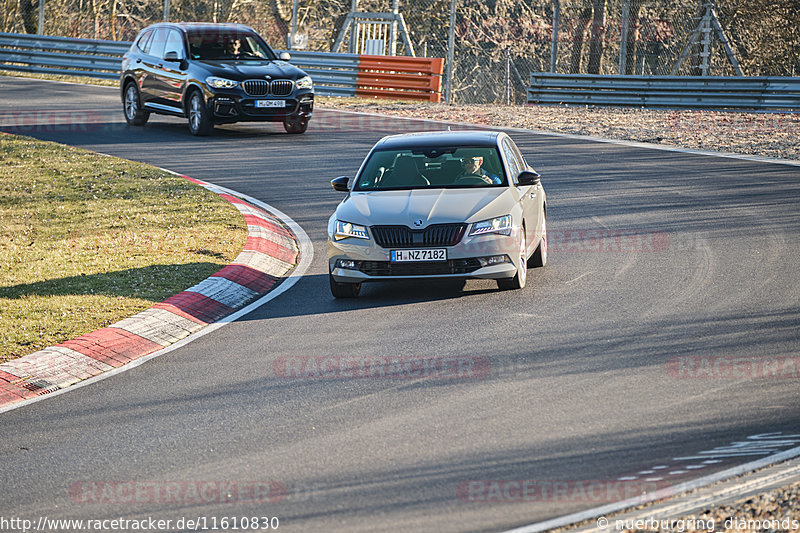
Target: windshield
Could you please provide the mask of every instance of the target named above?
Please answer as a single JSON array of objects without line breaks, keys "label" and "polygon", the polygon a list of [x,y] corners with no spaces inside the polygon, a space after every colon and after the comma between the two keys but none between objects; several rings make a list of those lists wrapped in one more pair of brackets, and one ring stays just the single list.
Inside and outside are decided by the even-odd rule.
[{"label": "windshield", "polygon": [[453,188],[494,187],[508,185],[497,149],[493,147],[432,147],[423,149],[377,150],[372,153],[358,177],[354,189],[358,191],[397,189]]},{"label": "windshield", "polygon": [[187,32],[190,54],[192,59],[203,60],[275,60],[276,56],[269,46],[257,35],[252,32],[241,32],[225,30],[205,30],[201,31]]}]

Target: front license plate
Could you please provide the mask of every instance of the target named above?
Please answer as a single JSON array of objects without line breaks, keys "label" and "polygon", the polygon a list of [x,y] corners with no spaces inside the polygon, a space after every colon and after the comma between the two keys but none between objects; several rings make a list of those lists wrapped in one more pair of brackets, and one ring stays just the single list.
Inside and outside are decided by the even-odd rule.
[{"label": "front license plate", "polygon": [[447,256],[446,249],[412,249],[410,250],[393,250],[390,252],[391,262],[402,262],[425,261],[447,261]]},{"label": "front license plate", "polygon": [[280,108],[285,106],[285,101],[281,100],[255,100],[255,108]]}]

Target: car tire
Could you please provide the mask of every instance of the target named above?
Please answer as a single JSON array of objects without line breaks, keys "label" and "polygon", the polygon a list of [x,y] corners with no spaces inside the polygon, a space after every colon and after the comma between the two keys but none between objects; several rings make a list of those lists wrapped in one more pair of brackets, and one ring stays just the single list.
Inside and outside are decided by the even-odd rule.
[{"label": "car tire", "polygon": [[360,294],[361,283],[343,283],[335,281],[331,273],[329,271],[329,282],[332,295],[336,298],[355,298]]},{"label": "car tire", "polygon": [[144,109],[141,103],[140,93],[136,83],[130,81],[125,86],[124,91],[123,110],[126,121],[129,125],[136,126],[142,126],[148,121],[150,113]]},{"label": "car tire", "polygon": [[548,247],[546,227],[546,212],[542,222],[542,233],[540,243],[528,262],[528,268],[535,268],[544,267],[547,262],[547,257]]},{"label": "car tire", "polygon": [[524,226],[520,230],[521,236],[520,240],[519,261],[515,275],[511,278],[496,279],[499,290],[512,290],[521,289],[525,287],[527,279],[527,252],[525,230]]},{"label": "car tire", "polygon": [[209,110],[200,91],[195,90],[190,93],[187,109],[187,113],[189,129],[191,134],[197,136],[206,136],[210,134],[213,128]]},{"label": "car tire", "polygon": [[300,134],[304,133],[307,129],[308,125],[308,119],[297,119],[293,120],[288,118],[284,120],[284,127],[287,133],[292,134]]}]

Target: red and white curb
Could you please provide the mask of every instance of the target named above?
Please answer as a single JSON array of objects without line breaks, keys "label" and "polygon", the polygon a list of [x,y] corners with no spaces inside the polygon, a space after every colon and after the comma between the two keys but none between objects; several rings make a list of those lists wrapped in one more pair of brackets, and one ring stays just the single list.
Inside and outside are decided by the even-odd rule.
[{"label": "red and white curb", "polygon": [[207,279],[146,310],[90,333],[11,361],[0,364],[0,412],[6,411],[98,380],[128,369],[183,345],[232,321],[260,306],[287,290],[301,277],[310,264],[313,256],[311,241],[299,225],[278,210],[260,201],[234,191],[181,175],[188,180],[222,196],[236,207],[244,217],[248,230],[248,237],[243,250],[232,262]]}]

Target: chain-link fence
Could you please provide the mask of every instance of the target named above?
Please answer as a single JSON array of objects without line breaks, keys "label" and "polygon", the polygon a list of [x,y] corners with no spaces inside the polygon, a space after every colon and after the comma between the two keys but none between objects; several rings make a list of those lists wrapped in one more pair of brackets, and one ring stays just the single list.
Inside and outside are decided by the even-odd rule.
[{"label": "chain-link fence", "polygon": [[287,48],[291,34],[293,46],[310,50],[448,57],[451,6],[455,5],[453,28],[453,80],[450,101],[464,103],[523,103],[530,72],[666,75],[763,75],[792,76],[800,74],[800,2],[794,0],[662,0],[355,0],[0,0],[0,31],[37,33],[43,19],[43,34],[129,41],[145,25],[162,20],[185,21],[240,22],[253,26],[276,48]]}]

